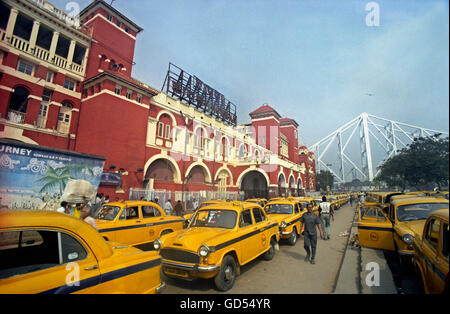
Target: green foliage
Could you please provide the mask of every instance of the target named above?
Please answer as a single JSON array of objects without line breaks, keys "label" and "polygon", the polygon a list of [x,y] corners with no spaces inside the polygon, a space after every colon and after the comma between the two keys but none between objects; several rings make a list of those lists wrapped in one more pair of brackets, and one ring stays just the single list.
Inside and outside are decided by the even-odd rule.
[{"label": "green foliage", "polygon": [[378,182],[384,182],[390,187],[400,187],[404,189],[408,187],[415,187],[436,183],[439,187],[448,185],[449,175],[449,138],[440,139],[438,135],[422,138],[416,138],[411,144],[399,151],[397,155],[388,159],[384,164],[379,167],[380,173],[374,180]]},{"label": "green foliage", "polygon": [[328,185],[329,186],[331,190],[333,188],[334,180],[334,176],[330,171],[326,170],[321,170],[316,176],[317,188],[319,189],[326,190]]}]

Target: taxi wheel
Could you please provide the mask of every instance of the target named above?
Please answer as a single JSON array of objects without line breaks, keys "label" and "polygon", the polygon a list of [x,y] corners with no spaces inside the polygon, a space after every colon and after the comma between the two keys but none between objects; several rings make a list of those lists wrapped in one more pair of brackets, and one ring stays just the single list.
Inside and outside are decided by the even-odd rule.
[{"label": "taxi wheel", "polygon": [[289,245],[294,246],[297,242],[298,238],[296,229],[294,228],[289,239],[288,240]]},{"label": "taxi wheel", "polygon": [[268,261],[272,260],[275,255],[275,251],[276,241],[272,238],[270,242],[270,247],[268,251],[263,255],[264,259]]},{"label": "taxi wheel", "polygon": [[226,291],[230,290],[233,286],[235,281],[236,275],[236,271],[237,267],[235,259],[232,256],[228,255],[223,258],[221,269],[214,279],[215,284],[217,289],[221,291]]}]

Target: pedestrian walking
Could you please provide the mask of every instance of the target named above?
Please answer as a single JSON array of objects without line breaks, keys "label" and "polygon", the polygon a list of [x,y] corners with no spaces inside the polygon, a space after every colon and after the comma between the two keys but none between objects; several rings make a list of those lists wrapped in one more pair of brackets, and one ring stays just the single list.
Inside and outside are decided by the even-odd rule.
[{"label": "pedestrian walking", "polygon": [[321,226],[321,221],[319,217],[313,212],[313,206],[309,203],[307,206],[307,212],[303,214],[303,215],[300,219],[300,221],[304,227],[304,232],[302,233],[304,237],[304,247],[308,255],[305,257],[305,261],[310,261],[311,264],[315,264],[315,260],[317,245],[317,233],[316,228],[319,229],[320,236],[323,240],[323,234]]},{"label": "pedestrian walking", "polygon": [[351,195],[350,198],[349,202],[350,200],[350,206],[353,207],[353,195]]},{"label": "pedestrian walking", "polygon": [[334,223],[334,211],[331,206],[331,205],[327,200],[326,196],[322,196],[322,201],[319,206],[319,216],[322,223],[324,236],[324,240],[328,240],[330,239],[331,231],[331,224],[330,217]]},{"label": "pedestrian walking", "polygon": [[183,206],[181,202],[181,200],[178,200],[177,204],[176,204],[174,209],[177,216],[182,216],[183,214]]},{"label": "pedestrian walking", "polygon": [[171,199],[168,199],[164,206],[164,210],[166,214],[167,215],[171,215],[173,210],[172,204],[171,203]]}]

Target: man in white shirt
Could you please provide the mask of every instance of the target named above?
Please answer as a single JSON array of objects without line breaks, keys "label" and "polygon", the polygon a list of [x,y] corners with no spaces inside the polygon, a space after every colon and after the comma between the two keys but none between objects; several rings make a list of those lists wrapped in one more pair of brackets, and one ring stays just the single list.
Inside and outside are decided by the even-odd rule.
[{"label": "man in white shirt", "polygon": [[167,215],[171,215],[173,210],[172,204],[171,203],[171,199],[168,199],[164,206],[164,210],[166,214]]},{"label": "man in white shirt", "polygon": [[330,238],[331,232],[331,228],[330,215],[332,220],[334,223],[334,212],[331,205],[327,200],[325,196],[322,196],[322,201],[319,206],[319,215],[322,222],[324,235],[324,240],[329,240]]}]

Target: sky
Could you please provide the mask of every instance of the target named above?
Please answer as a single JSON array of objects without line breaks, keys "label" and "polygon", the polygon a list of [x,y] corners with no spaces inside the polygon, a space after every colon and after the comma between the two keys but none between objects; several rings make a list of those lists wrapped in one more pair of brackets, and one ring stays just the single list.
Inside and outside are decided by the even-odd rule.
[{"label": "sky", "polygon": [[[311,146],[363,112],[397,121],[448,132],[449,128],[449,2],[439,0],[385,0],[373,1],[379,6],[379,26],[367,26],[366,19],[368,14],[374,13],[373,9],[366,10],[367,0],[137,0],[115,0],[112,5],[144,29],[137,37],[133,77],[161,90],[170,61],[220,92],[237,106],[238,123],[250,123],[249,113],[266,102],[276,109],[281,116],[295,119],[299,123],[300,143]],[[68,2],[64,0],[50,0],[63,10]],[[82,8],[89,4],[90,0],[77,1]]]}]

